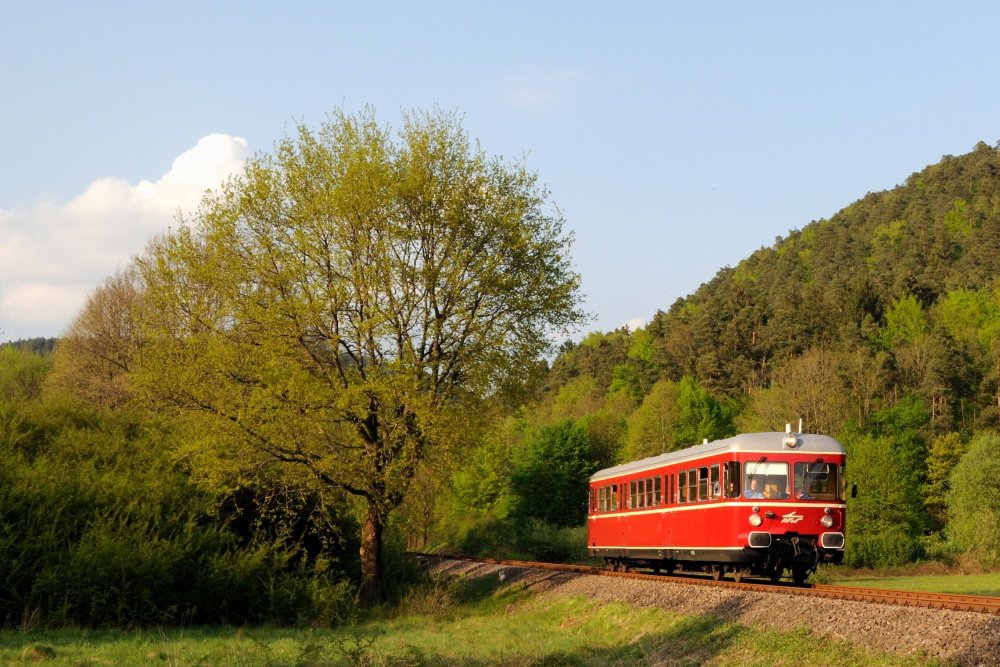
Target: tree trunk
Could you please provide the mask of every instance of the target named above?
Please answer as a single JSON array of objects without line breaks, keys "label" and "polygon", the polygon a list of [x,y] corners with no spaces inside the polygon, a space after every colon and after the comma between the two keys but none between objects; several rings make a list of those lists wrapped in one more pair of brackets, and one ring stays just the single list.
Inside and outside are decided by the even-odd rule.
[{"label": "tree trunk", "polygon": [[384,521],[370,501],[361,536],[361,587],[360,594],[362,603],[367,606],[373,606],[385,601],[385,595],[383,585],[384,571],[383,567],[382,540]]}]

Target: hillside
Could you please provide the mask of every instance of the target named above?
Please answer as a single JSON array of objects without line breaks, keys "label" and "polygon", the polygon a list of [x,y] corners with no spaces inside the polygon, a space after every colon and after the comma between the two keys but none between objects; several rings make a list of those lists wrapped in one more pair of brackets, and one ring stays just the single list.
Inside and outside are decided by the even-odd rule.
[{"label": "hillside", "polygon": [[[996,424],[998,395],[995,346],[1000,304],[995,280],[1000,264],[1000,153],[982,142],[966,155],[951,157],[914,174],[893,190],[870,193],[827,219],[815,221],[751,255],[734,267],[722,268],[712,280],[655,315],[645,332],[650,348],[647,364],[627,359],[629,343],[613,334],[590,338],[577,346],[566,346],[553,366],[545,388],[551,394],[571,378],[590,373],[606,388],[611,386],[615,367],[625,363],[649,390],[651,380],[691,377],[715,395],[745,400],[781,379],[783,369],[810,349],[878,357],[884,378],[862,402],[910,392],[928,401],[936,417],[948,418],[947,427],[970,428]],[[595,344],[608,348],[596,354]]]},{"label": "hillside", "polygon": [[[567,343],[531,391],[532,398],[503,423],[452,478],[451,512],[483,512],[502,521],[477,534],[472,530],[449,537],[475,551],[477,538],[499,549],[502,522],[554,519],[531,509],[531,497],[517,490],[531,459],[587,470],[632,460],[745,431],[783,430],[786,423],[838,438],[849,449],[849,480],[863,491],[848,503],[852,532],[846,561],[855,565],[892,565],[923,558],[967,558],[984,565],[1000,563],[1000,440],[995,434],[1000,410],[1000,151],[981,143],[965,156],[949,157],[914,174],[893,190],[871,193],[828,218],[812,222],[724,269],[692,294],[657,312],[645,329],[590,333],[579,344]],[[563,513],[562,525],[571,527],[579,516]]]}]

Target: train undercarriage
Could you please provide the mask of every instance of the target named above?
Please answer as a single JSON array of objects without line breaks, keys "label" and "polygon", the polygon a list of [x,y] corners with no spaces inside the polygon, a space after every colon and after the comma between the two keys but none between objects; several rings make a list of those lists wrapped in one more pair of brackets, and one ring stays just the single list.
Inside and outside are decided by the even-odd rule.
[{"label": "train undercarriage", "polygon": [[609,568],[616,571],[625,571],[631,569],[645,569],[668,574],[678,571],[708,573],[717,581],[729,574],[738,583],[748,578],[764,578],[776,583],[788,572],[795,585],[802,585],[811,573],[815,572],[819,563],[840,563],[843,558],[843,549],[822,549],[815,536],[791,534],[773,535],[769,547],[749,547],[726,549],[687,549],[681,548],[659,549],[591,549],[591,556],[602,557]]}]

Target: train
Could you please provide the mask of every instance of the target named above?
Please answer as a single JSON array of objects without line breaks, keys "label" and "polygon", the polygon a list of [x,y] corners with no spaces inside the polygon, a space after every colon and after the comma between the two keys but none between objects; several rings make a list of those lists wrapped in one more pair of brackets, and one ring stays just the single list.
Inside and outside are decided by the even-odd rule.
[{"label": "train", "polygon": [[669,574],[677,570],[709,572],[716,581],[730,574],[736,582],[751,577],[767,578],[776,583],[788,573],[801,586],[820,563],[841,563],[844,557],[847,500],[846,451],[836,439],[823,435],[792,432],[790,424],[784,432],[745,433],[601,470],[590,476],[587,533],[589,555],[603,560],[613,570],[641,568]]}]

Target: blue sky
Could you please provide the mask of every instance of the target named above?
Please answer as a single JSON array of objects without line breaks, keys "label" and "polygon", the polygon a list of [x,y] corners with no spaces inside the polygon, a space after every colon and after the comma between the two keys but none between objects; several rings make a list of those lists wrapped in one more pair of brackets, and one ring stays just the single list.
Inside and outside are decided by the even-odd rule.
[{"label": "blue sky", "polygon": [[890,188],[926,165],[1000,139],[1000,7],[991,3],[808,3],[794,2],[522,3],[120,2],[60,2],[4,3],[0,17],[0,340],[59,335],[95,284],[140,251],[146,239],[171,223],[174,211],[193,207],[202,188],[210,187],[254,151],[267,150],[295,118],[315,125],[335,106],[354,112],[371,103],[383,121],[395,124],[401,108],[440,107],[461,112],[467,129],[489,153],[526,159],[549,189],[577,238],[573,253],[593,320],[588,329],[608,330],[645,319],[788,230],[831,215],[867,192]]}]

